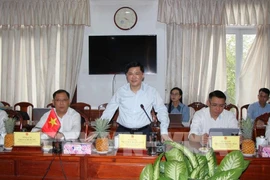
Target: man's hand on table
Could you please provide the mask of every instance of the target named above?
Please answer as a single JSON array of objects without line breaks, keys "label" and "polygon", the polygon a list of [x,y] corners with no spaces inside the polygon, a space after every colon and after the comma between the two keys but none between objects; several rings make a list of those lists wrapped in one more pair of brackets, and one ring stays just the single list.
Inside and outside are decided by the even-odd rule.
[{"label": "man's hand on table", "polygon": [[60,139],[64,139],[64,135],[62,133],[58,132],[55,137],[55,139],[62,140]]}]

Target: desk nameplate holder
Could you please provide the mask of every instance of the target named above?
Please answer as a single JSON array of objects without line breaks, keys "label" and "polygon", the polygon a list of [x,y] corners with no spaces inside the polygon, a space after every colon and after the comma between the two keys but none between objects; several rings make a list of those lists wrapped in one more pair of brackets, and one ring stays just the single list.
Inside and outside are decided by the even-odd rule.
[{"label": "desk nameplate holder", "polygon": [[12,151],[26,152],[27,153],[31,152],[31,153],[35,152],[39,153],[43,151],[41,149],[40,132],[14,132],[14,145]]},{"label": "desk nameplate holder", "polygon": [[222,151],[235,150],[239,150],[240,148],[240,137],[238,136],[212,136],[211,139],[211,144],[214,151]]},{"label": "desk nameplate holder", "polygon": [[119,148],[123,148],[124,150],[124,148],[133,149],[146,149],[146,135],[140,134],[119,134]]}]

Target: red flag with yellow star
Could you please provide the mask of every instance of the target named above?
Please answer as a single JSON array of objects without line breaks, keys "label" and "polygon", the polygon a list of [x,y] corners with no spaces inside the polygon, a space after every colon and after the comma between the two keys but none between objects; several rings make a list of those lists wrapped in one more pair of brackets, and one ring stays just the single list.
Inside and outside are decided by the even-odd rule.
[{"label": "red flag with yellow star", "polygon": [[51,109],[53,110],[51,110],[49,115],[46,121],[41,130],[49,136],[53,138],[54,138],[58,131],[61,125],[59,120],[53,108]]}]

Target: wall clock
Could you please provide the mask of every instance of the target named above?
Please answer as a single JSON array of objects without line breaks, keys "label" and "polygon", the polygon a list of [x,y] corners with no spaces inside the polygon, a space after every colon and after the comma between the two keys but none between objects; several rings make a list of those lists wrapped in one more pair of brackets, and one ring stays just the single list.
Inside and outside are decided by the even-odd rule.
[{"label": "wall clock", "polygon": [[128,7],[121,7],[115,12],[114,17],[114,22],[117,27],[122,30],[129,30],[133,28],[136,25],[137,21],[137,15],[135,11],[132,8]]}]

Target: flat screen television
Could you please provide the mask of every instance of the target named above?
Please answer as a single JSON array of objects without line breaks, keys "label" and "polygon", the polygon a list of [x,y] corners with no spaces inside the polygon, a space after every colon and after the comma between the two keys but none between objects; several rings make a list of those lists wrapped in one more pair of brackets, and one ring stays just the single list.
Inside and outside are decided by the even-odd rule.
[{"label": "flat screen television", "polygon": [[141,63],[144,67],[146,74],[153,74],[157,73],[157,35],[106,35],[104,36],[89,36],[89,74],[123,74],[126,64],[133,61],[137,61]]}]

